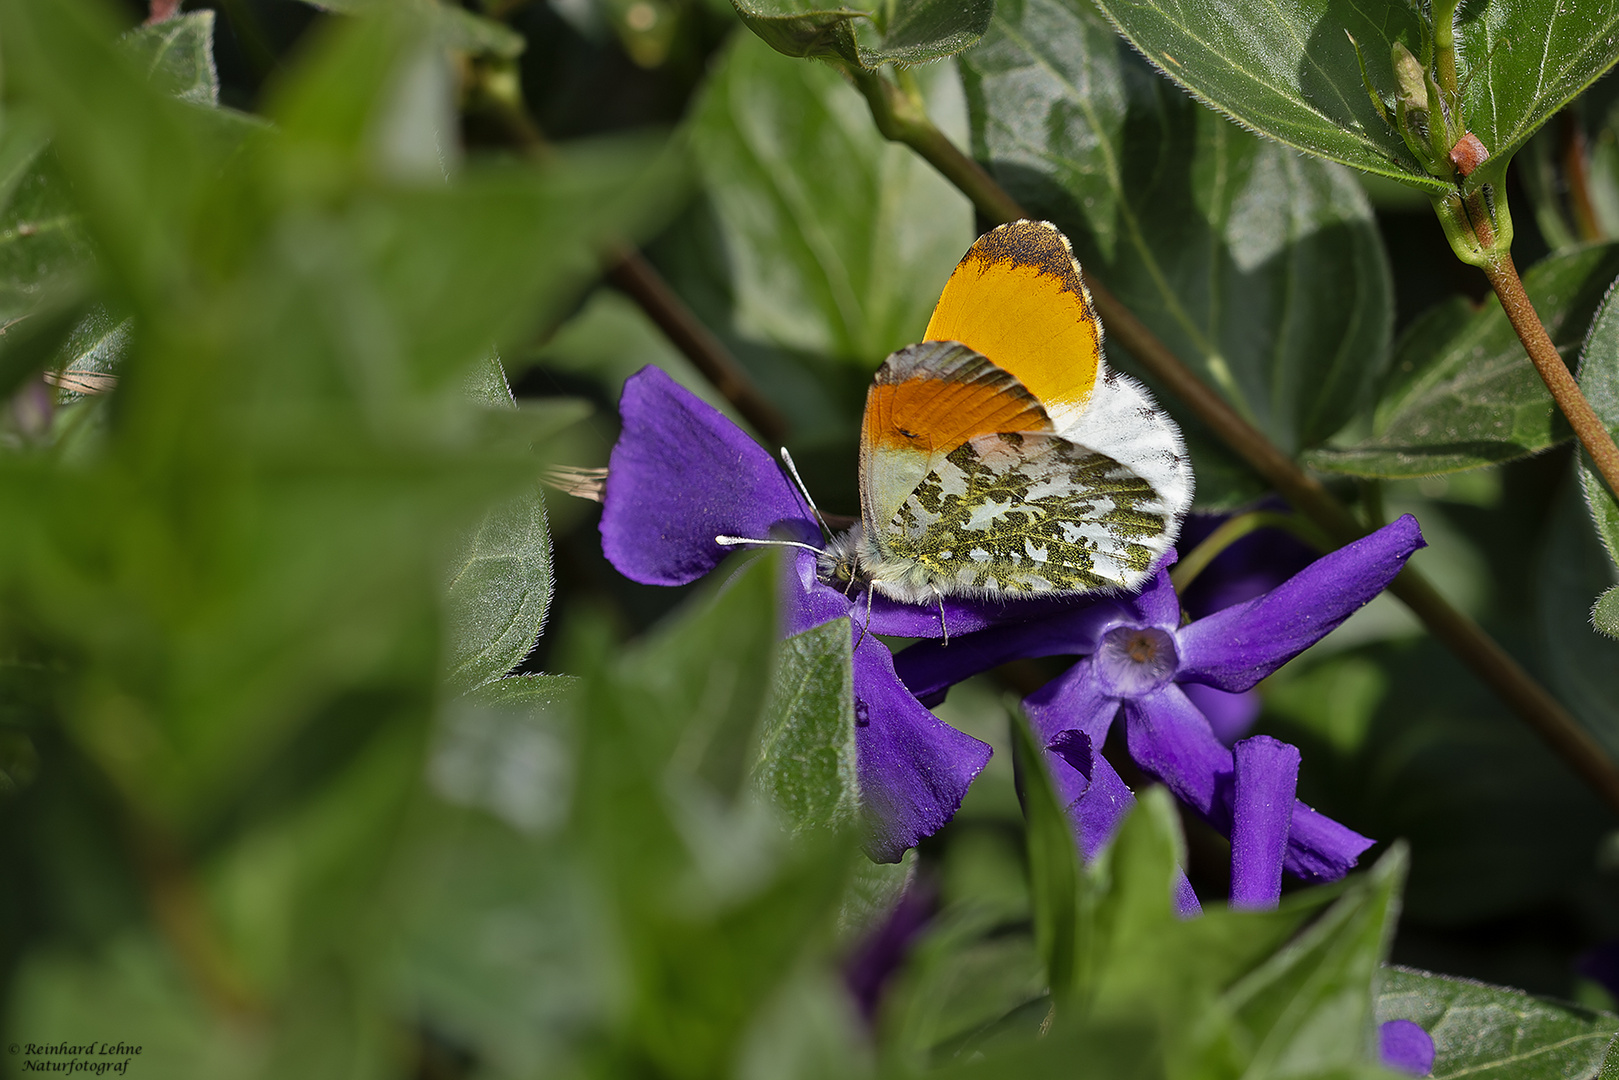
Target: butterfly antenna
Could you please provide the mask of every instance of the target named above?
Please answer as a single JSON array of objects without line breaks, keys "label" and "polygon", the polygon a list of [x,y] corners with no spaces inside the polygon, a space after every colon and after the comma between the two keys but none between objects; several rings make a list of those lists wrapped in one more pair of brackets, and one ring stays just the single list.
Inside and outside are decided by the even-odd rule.
[{"label": "butterfly antenna", "polygon": [[758,539],[721,534],[715,536],[715,543],[724,546],[754,545],[763,546],[783,546],[799,548],[816,553],[818,555],[822,553],[821,549],[808,544],[791,541],[775,539]]},{"label": "butterfly antenna", "polygon": [[833,534],[826,521],[816,505],[800,475],[792,458],[786,447],[780,447],[780,455],[799,491],[812,511],[823,532],[823,537],[829,540]]}]

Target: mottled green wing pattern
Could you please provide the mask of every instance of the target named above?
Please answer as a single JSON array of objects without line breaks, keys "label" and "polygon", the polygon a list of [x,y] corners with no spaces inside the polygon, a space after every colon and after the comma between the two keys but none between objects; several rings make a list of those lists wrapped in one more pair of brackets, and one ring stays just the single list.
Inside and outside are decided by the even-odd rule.
[{"label": "mottled green wing pattern", "polygon": [[1149,571],[1173,522],[1160,495],[1147,480],[1113,458],[1057,436],[1002,433],[976,437],[953,451],[918,485],[878,541],[888,558],[914,562],[909,578],[921,578],[949,593],[1021,594],[1104,590],[1134,585]]}]

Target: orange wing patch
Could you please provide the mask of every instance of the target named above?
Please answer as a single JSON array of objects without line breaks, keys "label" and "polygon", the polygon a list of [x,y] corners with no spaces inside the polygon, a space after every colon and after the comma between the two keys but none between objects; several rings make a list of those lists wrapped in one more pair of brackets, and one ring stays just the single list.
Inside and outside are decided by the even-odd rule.
[{"label": "orange wing patch", "polygon": [[1009,393],[1007,388],[986,382],[963,382],[947,379],[920,377],[893,384],[875,384],[869,392],[865,415],[866,439],[871,446],[886,448],[911,447],[927,452],[952,450],[978,434],[1051,430],[1051,424],[1039,404],[1026,395]]},{"label": "orange wing patch", "polygon": [[945,287],[925,333],[926,341],[960,341],[1013,375],[1048,409],[1081,407],[1089,397],[1100,368],[1101,327],[1066,238],[1050,223],[1022,220],[1003,225],[981,237],[959,263]]}]

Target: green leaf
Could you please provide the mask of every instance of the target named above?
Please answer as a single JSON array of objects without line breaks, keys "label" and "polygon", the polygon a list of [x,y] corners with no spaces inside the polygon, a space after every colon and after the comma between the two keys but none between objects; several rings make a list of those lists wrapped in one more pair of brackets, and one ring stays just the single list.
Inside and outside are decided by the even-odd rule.
[{"label": "green leaf", "polygon": [[767,694],[775,633],[776,556],[756,558],[643,644],[614,661],[601,645],[577,660],[586,670],[579,703],[580,764],[576,810],[580,838],[613,898],[617,937],[632,976],[629,1007],[634,1023],[625,1038],[667,1075],[713,1076],[736,1059],[737,1042],[774,988],[782,985],[807,947],[831,929],[850,863],[849,837],[812,829],[790,846],[775,814],[743,782],[743,767],[757,755],[757,720]]},{"label": "green leaf", "polygon": [[865,6],[825,6],[805,0],[732,0],[745,25],[777,51],[792,57],[818,57],[840,59],[871,70],[889,62],[905,65],[921,64],[941,59],[971,47],[983,36],[994,8],[993,0],[900,0]]},{"label": "green leaf", "polygon": [[[84,956],[69,950],[38,950],[26,957],[14,985],[21,996],[8,1018],[8,1044],[84,1044],[86,1040],[141,1047],[138,1055],[128,1054],[125,1076],[144,1071],[176,1080],[206,1080],[218,1077],[308,1077],[312,1080],[384,1080],[394,1074],[397,1033],[376,999],[352,982],[329,973],[302,982],[273,1028],[267,1025],[253,1038],[243,1038],[239,1026],[220,1020],[223,1003],[205,999],[160,943],[140,934],[124,934]],[[10,1059],[20,1076],[31,1061],[39,1071],[74,1060],[60,1056],[18,1054]],[[79,1057],[81,1065],[124,1065],[126,1055]],[[127,1034],[91,1034],[107,1027],[127,1030]]]},{"label": "green leaf", "polygon": [[1619,642],[1591,631],[1592,600],[1619,584],[1619,572],[1593,533],[1571,484],[1554,503],[1535,579],[1536,644],[1549,687],[1611,754],[1619,754]]},{"label": "green leaf", "polygon": [[[1248,127],[1295,148],[1442,194],[1452,186],[1428,174],[1371,101],[1355,52],[1358,45],[1373,92],[1389,99],[1397,90],[1389,52],[1396,39],[1421,56],[1422,32],[1416,9],[1397,3],[1368,9],[1334,0],[1312,0],[1286,8],[1261,8],[1213,0],[1178,5],[1167,0],[1099,0],[1103,11],[1153,64],[1205,102]],[[1467,124],[1494,158],[1503,163],[1554,113],[1611,66],[1619,52],[1619,5],[1612,0],[1583,0],[1562,4],[1542,1],[1465,7],[1456,20],[1455,35]]]},{"label": "green leaf", "polygon": [[575,719],[578,679],[561,675],[517,675],[490,681],[445,704],[428,771],[434,791],[447,803],[486,810],[519,831],[537,835],[555,831],[566,819],[573,792],[577,737]]},{"label": "green leaf", "polygon": [[[0,573],[14,597],[6,612],[32,635],[66,644],[94,676],[68,713],[74,740],[145,814],[182,832],[232,812],[306,729],[348,730],[332,717],[420,719],[438,690],[444,561],[492,508],[531,490],[536,463],[529,442],[545,424],[525,410],[487,410],[468,399],[465,379],[499,345],[565,305],[594,272],[594,250],[607,234],[634,235],[639,215],[621,200],[634,173],[655,173],[646,141],[562,151],[547,169],[477,169],[423,191],[354,172],[328,172],[308,147],[317,135],[259,132],[253,154],[231,154],[208,134],[215,113],[158,96],[79,3],[0,6],[9,89],[56,125],[54,150],[97,244],[102,278],[139,326],[116,424],[90,457],[71,468],[9,459],[0,474],[0,499],[24,526],[0,536]],[[310,78],[361,116],[393,66],[346,61],[375,47],[362,26],[283,77],[283,99],[298,101]],[[527,648],[543,591],[530,582],[502,630],[491,606],[489,675]],[[37,559],[56,551],[57,570],[41,573]]]},{"label": "green leaf", "polygon": [[26,379],[49,365],[53,358],[71,348],[71,340],[88,307],[88,300],[82,287],[75,281],[62,282],[40,298],[29,314],[12,321],[0,336],[0,397],[8,396]]},{"label": "green leaf", "polygon": [[1593,606],[1591,616],[1593,627],[1601,633],[1613,638],[1619,638],[1619,584],[1602,593]]},{"label": "green leaf", "polygon": [[87,267],[93,255],[78,208],[71,197],[71,188],[53,154],[47,150],[42,126],[9,113],[0,132],[0,326],[8,326],[15,320],[34,312],[50,288]]},{"label": "green leaf", "polygon": [[[1411,875],[1404,902],[1405,917],[1420,926],[1469,927],[1550,903],[1597,884],[1592,854],[1612,826],[1609,811],[1587,787],[1568,783],[1568,767],[1438,643],[1427,637],[1409,644],[1373,646],[1283,669],[1266,688],[1263,729],[1299,746],[1307,764],[1300,796],[1372,837],[1405,837],[1411,845]],[[1585,620],[1591,597],[1587,592],[1574,612],[1577,632],[1594,639]],[[1541,629],[1527,616],[1517,633],[1537,636]],[[1517,586],[1530,596],[1540,588],[1531,581]],[[1520,550],[1515,557],[1533,570],[1531,555]]]},{"label": "green leaf", "polygon": [[[1611,435],[1619,430],[1619,304],[1611,287],[1590,327],[1578,370],[1579,386],[1596,415]],[[1579,459],[1579,475],[1592,522],[1611,562],[1619,568],[1619,503],[1590,463],[1589,457],[1582,452]]]},{"label": "green leaf", "polygon": [[[622,956],[615,954],[609,910],[580,853],[554,838],[538,835],[476,810],[433,802],[416,815],[395,875],[392,963],[384,970],[392,989],[423,1023],[473,1052],[491,1076],[567,1076],[579,1050],[570,1035],[580,1029],[601,1030],[611,1022],[612,1006],[627,974]],[[513,742],[511,752],[524,753],[525,742]]]},{"label": "green leaf", "polygon": [[838,619],[785,639],[778,651],[770,695],[765,708],[758,760],[753,767],[754,780],[784,813],[794,829],[822,826],[845,827],[857,821],[860,807],[853,691],[851,631],[848,619]]},{"label": "green leaf", "polygon": [[159,23],[139,26],[124,37],[123,45],[143,66],[150,84],[162,92],[191,103],[210,106],[218,105],[219,83],[213,56],[214,12],[209,9],[182,14]]},{"label": "green leaf", "polygon": [[437,37],[445,47],[472,53],[483,53],[506,59],[515,59],[526,49],[527,43],[522,35],[503,23],[452,4],[436,4]]},{"label": "green leaf", "polygon": [[[1300,158],[1207,112],[1154,77],[1085,0],[1008,0],[999,6],[985,43],[962,59],[972,123],[974,153],[1034,215],[1049,218],[1069,233],[1083,262],[1179,355],[1282,448],[1290,453],[1325,440],[1355,414],[1384,365],[1393,318],[1389,272],[1369,206],[1353,176],[1333,165]],[[1229,471],[1196,424],[1186,424],[1202,489],[1217,471]]]},{"label": "green leaf", "polygon": [[553,588],[550,539],[543,497],[537,487],[489,511],[452,562],[446,597],[448,646],[447,675],[452,685],[469,688],[497,680],[523,660],[543,630]]},{"label": "green leaf", "polygon": [[56,383],[63,403],[85,396],[109,392],[116,384],[117,374],[132,346],[133,319],[120,319],[103,306],[97,305],[80,320],[50,363],[49,368],[57,373]]},{"label": "green leaf", "polygon": [[1037,949],[1045,964],[1051,993],[1059,1008],[1068,1008],[1076,996],[1093,990],[1089,983],[1094,958],[1097,912],[1091,883],[1082,864],[1078,844],[1043,760],[1044,752],[1027,721],[1019,713],[1013,720],[1014,759],[1023,782],[1027,853]]},{"label": "green leaf", "polygon": [[690,133],[706,188],[718,213],[732,269],[737,329],[745,336],[789,349],[849,360],[870,371],[891,351],[920,338],[946,278],[973,239],[968,200],[908,149],[888,143],[875,129],[860,95],[824,64],[795,64],[744,36],[725,55],[693,113]]},{"label": "green leaf", "polygon": [[1222,1002],[1235,1016],[1230,1037],[1234,1047],[1253,1047],[1247,1068],[1257,1074],[1289,1075],[1351,1066],[1368,1061],[1367,1034],[1372,1025],[1373,1001],[1370,991],[1391,945],[1407,863],[1406,849],[1397,843],[1370,871],[1349,883],[1340,899],[1293,940],[1230,989]]},{"label": "green leaf", "polygon": [[749,769],[762,755],[757,741],[761,714],[772,688],[773,658],[776,650],[774,558],[762,557],[742,565],[729,580],[717,579],[711,588],[723,588],[711,602],[699,596],[684,616],[660,628],[660,632],[625,660],[626,693],[633,691],[645,712],[637,721],[649,743],[647,754],[672,753],[678,743],[684,767],[728,800],[742,795]]},{"label": "green leaf", "polygon": [[[1325,471],[1386,478],[1426,476],[1501,463],[1536,453],[1569,438],[1569,430],[1493,295],[1477,310],[1455,297],[1419,318],[1398,344],[1392,370],[1375,409],[1372,436],[1352,447],[1313,450],[1304,458],[1311,467]],[[1605,244],[1554,254],[1532,267],[1524,277],[1526,289],[1551,338],[1565,357],[1573,355],[1619,266],[1619,245]]]},{"label": "green leaf", "polygon": [[1402,967],[1386,968],[1377,997],[1377,1022],[1403,1018],[1418,1023],[1435,1041],[1435,1060],[1431,1075],[1437,1080],[1463,1076],[1485,1080],[1535,1080],[1595,1075],[1619,1026],[1619,1017],[1519,991]]},{"label": "green leaf", "polygon": [[436,40],[444,47],[474,53],[487,53],[506,59],[512,59],[522,54],[527,44],[523,36],[503,23],[452,4],[444,4],[433,0],[354,0],[306,0],[310,5],[327,11],[348,15],[376,15],[391,10],[405,9],[426,17],[433,27]]}]

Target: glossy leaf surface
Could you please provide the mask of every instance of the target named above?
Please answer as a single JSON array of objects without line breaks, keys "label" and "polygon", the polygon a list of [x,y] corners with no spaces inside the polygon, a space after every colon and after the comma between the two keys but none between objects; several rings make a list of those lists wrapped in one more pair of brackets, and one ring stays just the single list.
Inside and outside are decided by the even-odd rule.
[{"label": "glossy leaf surface", "polygon": [[[1397,89],[1389,55],[1395,40],[1421,55],[1422,33],[1416,12],[1406,4],[1379,1],[1367,7],[1342,0],[1312,0],[1285,7],[1260,7],[1217,0],[1102,0],[1099,6],[1158,68],[1202,99],[1243,124],[1295,148],[1442,194],[1450,186],[1423,170],[1394,129],[1377,112],[1363,82],[1354,44],[1358,44],[1373,90],[1390,100]],[[1495,159],[1509,157],[1555,112],[1619,59],[1619,5],[1610,0],[1541,1],[1463,6],[1456,19],[1455,36],[1468,126]]]},{"label": "glossy leaf surface", "polygon": [[1413,1020],[1432,1037],[1436,1048],[1432,1077],[1479,1077],[1488,1080],[1546,1080],[1595,1075],[1619,1026],[1619,1017],[1518,991],[1401,967],[1385,969],[1377,999],[1377,1021]]},{"label": "glossy leaf surface", "polygon": [[983,36],[994,8],[993,0],[906,0],[870,5],[825,5],[806,0],[732,0],[745,25],[773,48],[789,56],[836,58],[871,70],[887,63],[918,64],[945,58],[972,46]]},{"label": "glossy leaf surface", "polygon": [[163,92],[195,104],[211,106],[218,104],[219,88],[213,55],[215,13],[209,9],[182,14],[159,23],[140,26],[124,38],[125,46],[144,68],[150,83]]},{"label": "glossy leaf surface", "polygon": [[[1352,447],[1315,450],[1305,457],[1310,466],[1326,471],[1387,478],[1432,475],[1506,462],[1543,450],[1568,438],[1571,433],[1493,295],[1476,312],[1458,297],[1425,314],[1400,340],[1389,377],[1379,394],[1371,437]],[[1548,331],[1565,359],[1574,357],[1596,310],[1619,267],[1619,245],[1596,245],[1550,256],[1524,274],[1525,288]]]},{"label": "glossy leaf surface", "polygon": [[695,109],[691,130],[707,189],[719,217],[732,272],[736,328],[745,336],[793,350],[845,360],[871,371],[893,350],[920,338],[945,280],[974,237],[967,199],[909,150],[889,143],[873,128],[865,101],[827,65],[789,61],[745,36],[734,43]]},{"label": "glossy leaf surface", "polygon": [[[1233,405],[1289,453],[1323,441],[1351,417],[1386,360],[1392,313],[1388,269],[1367,205],[1352,177],[1335,166],[1300,158],[1205,111],[1155,77],[1089,6],[1076,0],[1013,0],[999,7],[986,43],[963,59],[976,155],[1033,214],[1051,219],[1070,234],[1083,263]],[[1234,468],[1188,423],[1200,484],[1213,496],[1221,470]]]},{"label": "glossy leaf surface", "polygon": [[858,819],[859,791],[855,745],[855,723],[850,625],[846,619],[838,619],[785,639],[778,652],[770,695],[765,709],[758,761],[753,767],[756,783],[768,794],[794,828],[850,826]]}]

